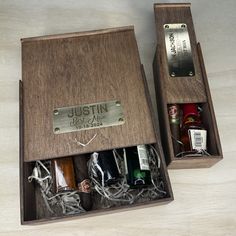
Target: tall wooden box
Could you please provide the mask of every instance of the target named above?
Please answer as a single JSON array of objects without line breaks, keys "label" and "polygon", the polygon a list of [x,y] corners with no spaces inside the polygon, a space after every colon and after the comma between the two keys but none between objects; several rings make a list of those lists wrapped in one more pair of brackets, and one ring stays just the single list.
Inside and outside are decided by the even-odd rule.
[{"label": "tall wooden box", "polygon": [[[155,83],[160,125],[161,129],[161,138],[167,164],[169,168],[192,168],[209,167],[222,159],[222,151],[218,131],[216,120],[211,97],[208,81],[200,45],[196,39],[190,8],[190,4],[186,3],[170,3],[168,4],[154,4],[154,9],[156,26],[157,44],[156,52],[153,64],[154,78]],[[193,155],[177,157],[174,152],[173,147],[173,139],[171,131],[168,110],[168,105],[175,104],[181,105],[187,103],[195,103],[202,107],[201,119],[207,131],[207,151],[210,155],[195,156]]]},{"label": "tall wooden box", "polygon": [[[39,160],[58,159],[65,157],[126,147],[142,144],[153,144],[160,154],[160,171],[166,193],[164,197],[153,201],[117,207],[106,210],[127,209],[132,207],[154,205],[170,201],[173,199],[170,183],[164,160],[162,148],[159,141],[159,135],[156,130],[153,120],[153,115],[150,109],[150,101],[143,68],[141,64],[133,27],[117,28],[93,31],[22,39],[22,81],[20,81],[20,187],[21,209],[21,224],[29,224],[71,217],[79,217],[102,213],[105,209],[99,209],[73,216],[44,217],[43,213],[42,201],[39,201],[40,193],[34,189],[36,185],[28,182],[28,176],[32,173],[35,161]],[[123,116],[114,125],[98,127],[90,127],[90,129],[82,129],[76,126],[70,127],[65,127],[59,123],[55,123],[55,117],[62,107],[70,107],[87,104],[94,104],[118,100],[123,109]],[[74,140],[78,141],[86,145],[78,145]]]}]

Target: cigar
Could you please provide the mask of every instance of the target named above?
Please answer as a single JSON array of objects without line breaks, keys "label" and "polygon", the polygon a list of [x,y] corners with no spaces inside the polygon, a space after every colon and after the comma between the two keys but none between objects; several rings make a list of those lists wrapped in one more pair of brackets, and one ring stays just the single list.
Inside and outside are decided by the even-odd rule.
[{"label": "cigar", "polygon": [[57,193],[65,191],[72,191],[76,189],[75,177],[74,173],[73,160],[71,157],[65,157],[67,158],[63,158],[53,159],[51,162],[52,166],[53,184],[53,188],[55,193]]},{"label": "cigar", "polygon": [[79,155],[81,156],[77,156],[73,157],[74,167],[75,172],[75,176],[77,188],[79,191],[81,202],[82,207],[86,210],[91,210],[92,206],[91,186],[89,177],[88,173],[88,169],[87,164],[89,157],[85,155]]},{"label": "cigar", "polygon": [[178,142],[180,139],[180,110],[179,105],[175,104],[170,104],[172,105],[168,105],[168,111],[170,126],[172,136],[172,140],[174,153],[175,157],[181,150],[180,145]]}]

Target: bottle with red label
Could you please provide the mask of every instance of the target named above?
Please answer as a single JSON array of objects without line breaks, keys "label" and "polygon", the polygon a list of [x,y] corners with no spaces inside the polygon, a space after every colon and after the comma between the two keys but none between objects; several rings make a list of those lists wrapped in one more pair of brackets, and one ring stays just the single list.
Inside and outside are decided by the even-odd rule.
[{"label": "bottle with red label", "polygon": [[200,114],[199,114],[197,105],[192,103],[188,103],[190,104],[186,104],[182,105],[183,117],[181,131],[181,141],[183,144],[183,152],[192,151],[206,150],[206,131],[201,120]]}]

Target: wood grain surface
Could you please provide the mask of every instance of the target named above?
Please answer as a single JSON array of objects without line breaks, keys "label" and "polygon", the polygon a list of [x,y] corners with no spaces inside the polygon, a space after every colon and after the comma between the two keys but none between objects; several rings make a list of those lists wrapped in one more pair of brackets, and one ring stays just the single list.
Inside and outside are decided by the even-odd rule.
[{"label": "wood grain surface", "polygon": [[[190,9],[190,4],[155,4],[154,9],[156,28],[157,41],[158,51],[161,55],[161,65],[163,71],[161,79],[163,80],[163,93],[165,94],[167,103],[183,103],[206,102],[207,99],[205,88],[201,73],[201,70],[198,58],[197,47],[197,43],[194,28],[192,17]],[[187,24],[190,41],[192,52],[193,61],[195,69],[195,76],[189,77],[171,77],[169,74],[168,64],[166,51],[165,40],[165,35],[163,25],[166,24],[176,24],[178,23],[183,23]]]},{"label": "wood grain surface", "polygon": [[[155,4],[154,8],[157,32],[157,46],[153,64],[154,78],[156,91],[157,107],[159,114],[160,127],[164,127],[161,133],[163,147],[168,168],[176,169],[183,168],[204,168],[209,167],[221,160],[223,156],[214,111],[209,88],[207,76],[200,44],[196,42],[196,38],[191,14],[190,5],[176,4]],[[173,140],[170,128],[167,108],[168,104],[174,104],[177,103],[201,103],[203,111],[201,116],[202,121],[207,132],[207,150],[211,156],[193,157],[195,156],[178,158],[174,155],[173,145]],[[187,24],[189,31],[193,56],[193,61],[195,66],[196,76],[189,78],[182,77],[176,78],[169,77],[168,67],[168,63],[166,60],[166,54],[164,38],[163,24],[170,23],[180,23],[182,22]]]},{"label": "wood grain surface", "polygon": [[[155,143],[156,139],[153,130],[150,113],[144,91],[144,85],[142,81],[141,66],[133,28],[131,27],[124,27],[123,29],[89,32],[52,37],[42,37],[22,40],[22,74],[24,101],[24,159],[27,161],[60,157],[77,154],[135,145],[145,143]],[[119,100],[123,108],[125,121],[123,125],[97,129],[85,130],[77,132],[61,134],[54,134],[53,129],[53,110],[56,108],[88,104],[113,100]],[[97,135],[93,142],[84,147],[77,144],[75,139],[82,143],[87,143],[95,134]]]},{"label": "wood grain surface", "polygon": [[[88,236],[109,236],[113,235],[136,236],[202,236],[236,236],[236,201],[236,151],[235,138],[236,128],[235,124],[236,116],[236,63],[236,54],[232,53],[235,43],[236,32],[234,27],[236,6],[235,0],[224,1],[220,0],[209,1],[189,0],[192,4],[191,8],[198,40],[201,42],[213,103],[224,155],[224,159],[210,168],[200,169],[168,170],[176,199],[169,204],[120,212],[50,224],[27,226],[20,225],[19,171],[19,117],[18,100],[19,80],[21,76],[21,51],[20,38],[105,28],[118,27],[124,25],[134,25],[141,58],[144,65],[153,104],[155,100],[152,63],[156,45],[155,24],[152,0],[130,0],[110,1],[104,0],[94,1],[65,1],[61,0],[53,1],[44,0],[38,1],[14,0],[10,1],[0,1],[0,111],[0,185],[1,189],[0,200],[0,236],[7,236]],[[165,128],[161,125],[160,130]]]},{"label": "wood grain surface", "polygon": [[[149,93],[144,70],[140,63],[134,32],[132,27],[123,28],[61,35],[40,37],[22,40],[22,48],[23,80],[20,84],[21,118],[21,135],[23,155],[21,155],[22,168],[20,169],[21,177],[21,196],[22,224],[30,224],[53,220],[69,219],[61,216],[54,217],[49,214],[44,214],[45,210],[42,203],[40,193],[35,186],[27,189],[28,183],[27,175],[32,169],[32,162],[26,162],[39,159],[56,158],[63,156],[70,156],[75,153],[89,152],[136,145],[143,143],[153,143],[160,154],[161,177],[165,186],[166,196],[162,199],[151,201],[158,205],[173,200],[173,196],[160,142],[160,137],[157,131]],[[69,106],[76,104],[85,104],[111,100],[120,100],[125,113],[125,125],[93,130],[62,134],[53,134],[52,123],[50,116],[55,108]],[[77,149],[68,148],[63,144],[74,137],[80,138],[97,131],[98,137],[88,147]],[[88,215],[93,214],[101,215],[105,209],[88,211]],[[117,207],[118,210],[127,210],[130,206]],[[144,207],[152,202],[135,205]],[[101,132],[106,141],[101,140]]]}]

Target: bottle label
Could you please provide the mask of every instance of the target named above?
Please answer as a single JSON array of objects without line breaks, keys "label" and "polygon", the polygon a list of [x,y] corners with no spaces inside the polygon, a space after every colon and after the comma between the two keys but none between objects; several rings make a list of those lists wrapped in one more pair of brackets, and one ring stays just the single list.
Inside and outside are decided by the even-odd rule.
[{"label": "bottle label", "polygon": [[206,150],[207,132],[206,130],[199,130],[193,129],[189,129],[189,133],[190,143],[192,150]]},{"label": "bottle label", "polygon": [[179,106],[176,104],[172,104],[174,105],[170,105],[168,108],[168,112],[170,120],[170,123],[173,124],[179,124],[180,122],[179,110]]},{"label": "bottle label", "polygon": [[91,191],[91,187],[90,180],[86,179],[85,179],[80,183],[78,183],[78,188],[79,192],[90,193]]},{"label": "bottle label", "polygon": [[137,146],[139,161],[140,165],[140,169],[143,170],[150,170],[148,156],[147,150],[145,145],[139,145]]}]

